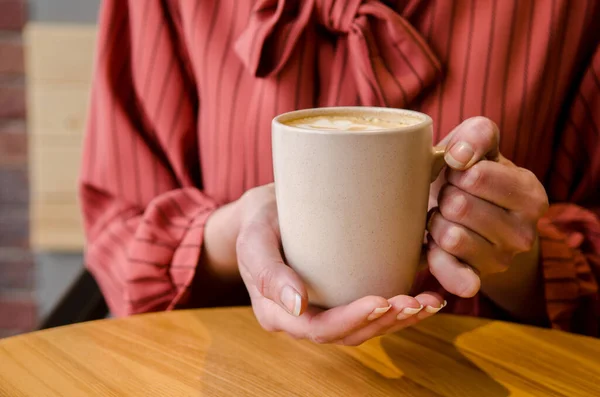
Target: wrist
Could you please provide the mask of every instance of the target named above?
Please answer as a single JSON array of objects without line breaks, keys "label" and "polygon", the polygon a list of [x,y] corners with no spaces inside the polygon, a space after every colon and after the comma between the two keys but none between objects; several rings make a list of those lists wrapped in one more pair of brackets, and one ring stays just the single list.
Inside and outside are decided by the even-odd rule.
[{"label": "wrist", "polygon": [[240,278],[237,263],[236,248],[236,242],[240,227],[241,211],[240,199],[218,208],[208,218],[204,230],[203,246],[200,261],[209,273],[216,277],[225,281],[232,280],[236,280]]}]

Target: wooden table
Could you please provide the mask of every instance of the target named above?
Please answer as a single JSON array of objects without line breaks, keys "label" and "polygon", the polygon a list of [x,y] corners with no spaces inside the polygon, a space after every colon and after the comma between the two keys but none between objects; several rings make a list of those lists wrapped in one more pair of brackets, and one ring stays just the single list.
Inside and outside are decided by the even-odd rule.
[{"label": "wooden table", "polygon": [[600,340],[495,321],[445,315],[438,315],[411,329],[370,341],[357,348],[314,344],[304,341],[296,341],[283,334],[270,334],[259,328],[249,308],[182,311],[136,316],[125,319],[96,321],[22,335],[0,341],[0,396],[239,396],[510,396],[600,396]]}]

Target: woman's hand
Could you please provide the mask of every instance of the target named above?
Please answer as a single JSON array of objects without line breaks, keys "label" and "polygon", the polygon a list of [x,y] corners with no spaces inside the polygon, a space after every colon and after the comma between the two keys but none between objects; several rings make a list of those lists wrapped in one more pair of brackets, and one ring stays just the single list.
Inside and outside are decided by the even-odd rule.
[{"label": "woman's hand", "polygon": [[[480,288],[480,275],[484,280],[487,275],[491,281],[495,274],[507,272],[514,263],[517,254],[529,252],[535,247],[537,235],[537,222],[548,208],[548,198],[542,185],[532,172],[516,166],[499,153],[499,130],[491,120],[481,117],[476,117],[467,120],[457,127],[448,138],[446,161],[449,166],[446,171],[432,186],[430,198],[430,211],[427,228],[429,232],[428,243],[428,259],[430,271],[447,291],[462,297],[470,297],[476,294]],[[534,266],[533,270],[521,269],[514,274],[521,280],[507,280],[520,288],[531,288],[537,273],[537,255],[531,255],[530,266]],[[526,274],[533,280],[522,280],[522,274]]]},{"label": "woman's hand", "polygon": [[398,296],[388,299],[376,296],[367,296],[349,304],[324,311],[308,305],[306,288],[298,275],[284,263],[280,250],[281,244],[274,190],[273,184],[249,190],[239,201],[240,227],[237,242],[237,256],[240,273],[250,295],[254,312],[261,326],[269,331],[284,331],[293,337],[307,339],[319,343],[336,343],[348,345],[358,345],[369,339],[413,325],[439,311],[443,306],[443,299],[436,293],[422,293],[415,298],[407,296]]}]

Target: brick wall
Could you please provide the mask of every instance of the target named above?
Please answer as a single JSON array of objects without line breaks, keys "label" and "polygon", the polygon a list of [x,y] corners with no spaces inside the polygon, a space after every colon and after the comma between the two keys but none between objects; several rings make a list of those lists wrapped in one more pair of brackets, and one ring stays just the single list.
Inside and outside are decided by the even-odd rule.
[{"label": "brick wall", "polygon": [[16,334],[33,329],[36,321],[36,308],[34,292],[34,273],[33,258],[29,249],[29,197],[27,139],[27,131],[25,122],[26,110],[23,39],[22,33],[27,17],[26,0],[0,0],[0,337]]}]

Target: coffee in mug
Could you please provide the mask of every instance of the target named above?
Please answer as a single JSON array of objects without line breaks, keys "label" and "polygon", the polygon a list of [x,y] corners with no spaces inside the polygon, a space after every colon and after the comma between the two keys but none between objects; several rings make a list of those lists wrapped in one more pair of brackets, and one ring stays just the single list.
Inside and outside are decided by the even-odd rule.
[{"label": "coffee in mug", "polygon": [[302,278],[307,285],[310,303],[323,307],[332,307],[345,304],[368,295],[377,295],[387,298],[409,292],[418,266],[424,235],[430,183],[443,167],[443,148],[432,148],[432,119],[425,114],[401,109],[366,107],[334,107],[294,111],[277,116],[272,123],[272,140],[276,197],[283,250],[286,261]]},{"label": "coffee in mug", "polygon": [[335,115],[330,115],[306,117],[290,121],[286,125],[315,130],[330,130],[353,131],[374,131],[397,128],[414,124],[419,123],[419,119],[408,117],[396,120],[384,119],[373,117],[366,114],[362,115],[358,114],[343,114]]}]

